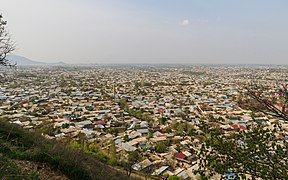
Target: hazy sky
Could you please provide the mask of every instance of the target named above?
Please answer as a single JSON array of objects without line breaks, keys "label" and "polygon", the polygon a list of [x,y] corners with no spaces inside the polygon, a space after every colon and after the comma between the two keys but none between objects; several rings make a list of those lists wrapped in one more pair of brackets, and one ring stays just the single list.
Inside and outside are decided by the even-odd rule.
[{"label": "hazy sky", "polygon": [[22,55],[35,60],[50,62],[62,61],[70,63],[203,63],[265,63],[288,64],[288,0],[282,0],[24,0],[0,0],[0,12],[8,22],[8,28],[17,44],[17,50],[15,54]]}]

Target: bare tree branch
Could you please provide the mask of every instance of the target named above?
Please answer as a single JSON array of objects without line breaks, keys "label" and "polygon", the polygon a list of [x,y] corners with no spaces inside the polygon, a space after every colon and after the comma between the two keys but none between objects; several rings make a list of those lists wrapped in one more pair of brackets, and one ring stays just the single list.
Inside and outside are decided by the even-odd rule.
[{"label": "bare tree branch", "polygon": [[[273,104],[266,99],[262,97],[258,94],[257,95],[257,91],[253,91],[253,90],[247,87],[244,88],[247,90],[248,95],[265,107],[267,110],[275,114],[272,115],[279,118],[280,118],[286,121],[288,121],[288,116],[285,112],[284,110],[280,110]],[[284,105],[285,107],[288,100],[288,98],[287,97],[283,97],[285,98]],[[287,92],[287,90],[288,89],[284,88],[284,91]],[[263,110],[260,111],[263,112]],[[285,109],[284,107],[283,109]]]},{"label": "bare tree branch", "polygon": [[3,17],[0,13],[0,66],[5,66],[12,67],[16,65],[17,64],[11,64],[11,63],[7,58],[7,56],[15,50],[15,44],[11,38],[11,37],[5,28],[5,27],[7,23],[8,22],[3,20]]}]

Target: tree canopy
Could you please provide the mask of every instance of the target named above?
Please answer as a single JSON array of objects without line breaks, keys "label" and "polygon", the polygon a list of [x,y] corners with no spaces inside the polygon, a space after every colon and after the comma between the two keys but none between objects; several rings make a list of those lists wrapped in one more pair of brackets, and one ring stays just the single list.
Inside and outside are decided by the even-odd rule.
[{"label": "tree canopy", "polygon": [[[247,130],[240,130],[240,129],[228,132],[216,126],[210,126],[208,122],[210,120],[202,121],[200,127],[201,131],[202,143],[200,151],[198,155],[199,159],[199,168],[197,172],[206,177],[212,177],[215,173],[220,174],[224,177],[227,174],[233,174],[244,179],[248,178],[257,179],[255,178],[268,179],[288,179],[288,142],[287,140],[288,134],[286,130],[282,128],[282,124],[287,122],[287,116],[285,107],[287,106],[288,98],[287,84],[282,84],[278,92],[279,96],[276,93],[269,96],[268,97],[258,90],[246,88],[247,95],[259,103],[259,106],[251,105],[256,111],[261,112],[265,114],[269,114],[278,119],[274,124],[267,126],[256,121],[251,122],[246,126]],[[275,106],[276,102],[283,102],[283,107],[281,111]],[[275,98],[275,103],[270,99]]]},{"label": "tree canopy", "polygon": [[205,143],[203,143],[199,155],[200,161],[199,172],[204,176],[209,176],[214,175],[215,172],[223,175],[228,172],[233,172],[240,176],[245,177],[268,179],[288,179],[288,143],[284,138],[286,135],[280,125],[275,125],[274,129],[269,129],[262,126],[248,126],[246,131],[239,130],[231,133],[229,135],[222,132],[221,130],[214,127],[209,127],[207,124],[203,123],[201,127]]}]

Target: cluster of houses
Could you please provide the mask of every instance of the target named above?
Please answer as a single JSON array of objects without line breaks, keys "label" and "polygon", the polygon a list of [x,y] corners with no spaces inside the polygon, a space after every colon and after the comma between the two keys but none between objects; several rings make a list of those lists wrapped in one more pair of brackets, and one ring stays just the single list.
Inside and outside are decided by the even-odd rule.
[{"label": "cluster of houses", "polygon": [[[136,151],[140,154],[140,158],[132,164],[132,168],[136,171],[141,171],[151,175],[160,176],[165,174],[178,176],[184,179],[196,178],[193,172],[198,169],[198,160],[196,155],[202,142],[196,136],[190,135],[199,131],[198,124],[201,119],[209,119],[214,126],[218,126],[228,133],[237,129],[246,130],[246,126],[252,123],[260,123],[270,127],[277,119],[258,112],[253,112],[247,108],[239,105],[239,98],[243,98],[244,91],[243,86],[252,82],[256,78],[265,86],[272,91],[277,87],[276,83],[286,77],[281,71],[272,71],[265,67],[251,68],[244,67],[172,66],[136,66],[130,67],[118,66],[112,67],[104,66],[102,67],[93,67],[39,68],[19,68],[15,70],[4,72],[5,81],[0,83],[0,110],[1,118],[7,118],[12,123],[18,124],[28,129],[41,129],[45,137],[52,139],[79,138],[79,134],[84,134],[87,139],[92,142],[107,141],[115,141],[116,153],[121,155],[120,159],[125,158],[129,152]],[[179,123],[191,127],[189,133],[175,125]],[[283,128],[288,129],[288,125],[283,123]]]}]

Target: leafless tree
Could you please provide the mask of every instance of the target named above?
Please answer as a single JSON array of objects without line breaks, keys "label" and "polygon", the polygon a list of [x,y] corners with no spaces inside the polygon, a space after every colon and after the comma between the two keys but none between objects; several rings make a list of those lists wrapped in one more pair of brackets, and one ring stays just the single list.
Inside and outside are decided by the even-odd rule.
[{"label": "leafless tree", "polygon": [[[259,111],[264,112],[271,112],[273,116],[283,119],[284,121],[288,121],[288,115],[286,112],[288,101],[288,96],[287,83],[281,83],[283,84],[279,85],[279,88],[277,92],[277,97],[275,94],[274,97],[275,97],[279,100],[277,101],[280,102],[282,107],[282,109],[280,109],[276,107],[271,99],[263,97],[261,92],[261,88],[258,87],[258,85],[256,89],[255,86],[255,84],[252,86],[244,88],[247,90],[248,95],[261,104],[264,109],[258,109]],[[251,88],[252,87],[253,87],[255,88]]]},{"label": "leafless tree", "polygon": [[1,13],[0,16],[0,66],[7,66],[12,67],[16,65],[11,63],[7,58],[8,55],[15,50],[15,44],[11,38],[11,37],[8,32],[5,28],[6,24],[7,26],[7,21],[3,20],[3,17]]}]

